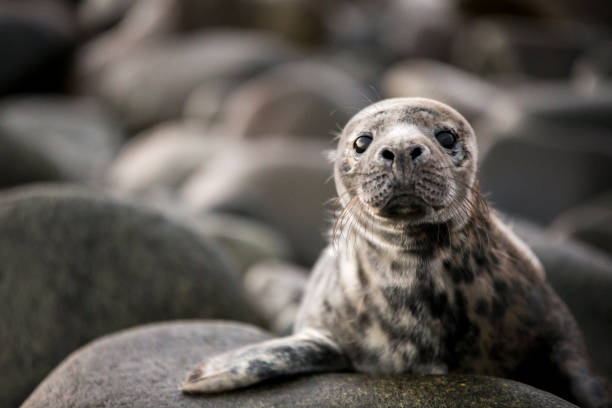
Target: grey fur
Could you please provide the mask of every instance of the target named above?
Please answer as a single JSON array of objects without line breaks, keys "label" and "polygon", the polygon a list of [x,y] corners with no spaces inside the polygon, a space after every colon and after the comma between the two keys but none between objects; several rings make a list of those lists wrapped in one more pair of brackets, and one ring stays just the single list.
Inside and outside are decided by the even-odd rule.
[{"label": "grey fur", "polygon": [[[244,386],[278,375],[318,371],[347,370],[375,373],[443,374],[449,372],[473,373],[513,378],[553,392],[589,408],[611,403],[604,384],[592,372],[583,341],[573,317],[545,280],[543,269],[531,251],[490,211],[480,195],[476,178],[477,151],[474,133],[467,121],[450,107],[435,101],[415,98],[400,98],[382,101],[364,109],[347,124],[338,143],[334,173],[341,208],[327,249],[323,252],[312,273],[296,322],[294,335],[220,355],[200,366],[182,385],[186,392],[217,392]],[[458,143],[446,150],[436,141],[436,132],[453,131]],[[366,132],[372,136],[372,142],[362,154],[353,149],[354,140]]]}]

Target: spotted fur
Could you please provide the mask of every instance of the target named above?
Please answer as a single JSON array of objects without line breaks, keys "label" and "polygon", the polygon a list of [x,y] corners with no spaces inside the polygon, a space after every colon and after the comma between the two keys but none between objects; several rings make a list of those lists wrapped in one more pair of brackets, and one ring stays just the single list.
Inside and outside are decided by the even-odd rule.
[{"label": "spotted fur", "polygon": [[[341,370],[375,373],[443,374],[450,372],[472,373],[513,378],[550,391],[589,408],[611,404],[605,384],[592,373],[583,340],[571,313],[551,288],[536,257],[487,206],[479,192],[476,177],[477,151],[474,133],[469,124],[454,109],[432,100],[403,98],[383,101],[364,109],[347,124],[339,140],[335,161],[334,175],[341,207],[329,247],[323,252],[312,273],[295,324],[295,334],[219,355],[199,366],[182,385],[186,392],[217,392],[252,384],[267,378],[294,373]],[[439,131],[451,131],[456,137],[456,144],[446,150],[435,139]],[[365,132],[373,138],[366,152],[356,152],[352,143]]]}]

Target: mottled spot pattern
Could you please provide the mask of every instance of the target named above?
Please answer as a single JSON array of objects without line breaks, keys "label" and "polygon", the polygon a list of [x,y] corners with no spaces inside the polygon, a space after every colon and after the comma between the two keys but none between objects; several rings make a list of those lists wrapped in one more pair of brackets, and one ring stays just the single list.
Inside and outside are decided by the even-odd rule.
[{"label": "mottled spot pattern", "polygon": [[[338,144],[334,173],[341,208],[331,242],[316,264],[295,323],[295,335],[247,347],[216,357],[200,366],[184,384],[185,391],[215,392],[247,385],[273,376],[303,372],[346,370],[375,373],[409,373],[440,374],[450,372],[472,373],[512,378],[552,392],[586,407],[604,406],[611,403],[605,383],[593,374],[581,336],[571,313],[547,283],[539,263],[527,247],[491,212],[478,191],[475,136],[469,124],[453,109],[436,101],[414,98],[400,98],[379,102],[361,111],[346,125]],[[438,145],[435,136],[438,131],[451,131],[458,141],[448,149]],[[366,131],[374,137],[366,151],[355,152],[353,141]],[[418,160],[409,154],[417,145],[423,153]],[[380,158],[383,150],[394,151],[393,160]]]}]

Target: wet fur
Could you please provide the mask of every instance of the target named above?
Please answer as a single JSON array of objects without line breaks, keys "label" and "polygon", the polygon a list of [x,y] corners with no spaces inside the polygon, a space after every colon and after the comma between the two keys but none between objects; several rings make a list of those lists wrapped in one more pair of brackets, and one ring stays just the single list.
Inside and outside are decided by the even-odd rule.
[{"label": "wet fur", "polygon": [[[182,386],[185,392],[218,392],[252,384],[271,377],[296,373],[343,370],[377,373],[443,374],[449,372],[473,373],[512,378],[551,392],[586,407],[607,406],[611,403],[604,383],[593,374],[581,335],[571,313],[547,283],[539,262],[531,252],[489,209],[480,195],[475,177],[477,153],[473,131],[465,119],[449,107],[432,100],[403,98],[383,101],[366,108],[348,123],[340,138],[335,160],[335,178],[340,209],[331,234],[331,242],[315,266],[297,317],[294,335],[250,346],[215,357],[195,369]],[[418,204],[416,215],[389,215],[392,201],[404,196]],[[441,129],[451,129],[459,138],[454,149],[442,149],[435,140],[435,133]],[[352,148],[353,141],[363,131],[373,132],[374,141],[365,153],[357,155]],[[431,154],[417,164],[402,154],[418,144]],[[392,168],[377,156],[381,146],[395,149],[397,156]]]}]

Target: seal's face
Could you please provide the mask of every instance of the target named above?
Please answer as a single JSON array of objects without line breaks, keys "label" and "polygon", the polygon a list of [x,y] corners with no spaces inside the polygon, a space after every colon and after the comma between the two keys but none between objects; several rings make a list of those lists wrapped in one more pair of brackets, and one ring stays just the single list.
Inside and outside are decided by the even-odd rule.
[{"label": "seal's face", "polygon": [[362,110],[347,124],[340,138],[335,163],[335,182],[343,207],[351,206],[363,215],[377,218],[377,222],[390,221],[395,225],[413,225],[454,221],[459,224],[469,216],[471,191],[474,183],[477,153],[474,132],[466,120],[458,113],[446,105],[432,100],[417,98],[399,98],[381,101]]}]

